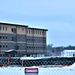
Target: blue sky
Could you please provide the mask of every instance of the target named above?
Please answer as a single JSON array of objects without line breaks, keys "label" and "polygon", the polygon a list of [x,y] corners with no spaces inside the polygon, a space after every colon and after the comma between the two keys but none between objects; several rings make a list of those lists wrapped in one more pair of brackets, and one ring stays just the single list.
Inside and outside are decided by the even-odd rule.
[{"label": "blue sky", "polygon": [[48,29],[47,36],[47,44],[53,44],[53,46],[66,46],[71,45],[75,46],[75,0],[0,0],[0,21],[14,23],[29,25],[31,27],[45,28]]}]

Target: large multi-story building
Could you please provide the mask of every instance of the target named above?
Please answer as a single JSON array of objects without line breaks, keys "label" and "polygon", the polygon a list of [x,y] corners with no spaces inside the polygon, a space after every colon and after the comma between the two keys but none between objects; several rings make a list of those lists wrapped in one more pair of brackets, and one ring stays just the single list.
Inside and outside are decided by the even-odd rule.
[{"label": "large multi-story building", "polygon": [[46,33],[47,29],[32,28],[24,25],[13,24],[7,23],[0,23],[0,52],[3,53],[7,50],[8,50],[12,49],[17,51],[18,52],[18,56],[22,56],[24,55],[31,56],[29,55],[35,56],[44,55],[46,52]]}]

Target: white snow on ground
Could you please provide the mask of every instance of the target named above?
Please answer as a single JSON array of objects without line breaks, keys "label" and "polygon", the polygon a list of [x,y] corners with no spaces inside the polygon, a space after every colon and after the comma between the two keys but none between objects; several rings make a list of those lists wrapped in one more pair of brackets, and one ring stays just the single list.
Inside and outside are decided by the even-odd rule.
[{"label": "white snow on ground", "polygon": [[[66,67],[68,66],[64,67],[45,67],[47,68],[42,67],[38,67],[38,74],[25,74],[25,67],[9,67],[11,66],[7,67],[0,67],[0,75],[74,75],[75,73],[75,62],[72,66]],[[31,67],[34,68],[36,67]]]},{"label": "white snow on ground", "polygon": [[1,68],[0,69],[0,75],[25,75],[24,72],[24,68],[18,67],[3,67]]}]

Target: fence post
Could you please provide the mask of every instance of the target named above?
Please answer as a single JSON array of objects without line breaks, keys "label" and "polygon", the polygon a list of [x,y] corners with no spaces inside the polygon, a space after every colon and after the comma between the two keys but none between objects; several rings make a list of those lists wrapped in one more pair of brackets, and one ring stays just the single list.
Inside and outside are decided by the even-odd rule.
[{"label": "fence post", "polygon": [[8,61],[7,65],[11,64],[10,63],[10,57],[8,57]]},{"label": "fence post", "polygon": [[22,67],[24,67],[24,60],[22,60]]}]

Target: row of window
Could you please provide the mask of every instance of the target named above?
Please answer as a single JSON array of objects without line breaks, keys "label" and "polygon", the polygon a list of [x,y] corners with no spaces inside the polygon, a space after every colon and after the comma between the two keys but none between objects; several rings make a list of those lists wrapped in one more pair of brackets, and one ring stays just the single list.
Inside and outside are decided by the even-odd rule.
[{"label": "row of window", "polygon": [[46,41],[46,39],[43,39],[45,40],[38,38],[40,39],[34,39],[36,38],[32,39],[27,39],[27,42],[34,42],[38,43],[36,42],[41,43],[45,43]]},{"label": "row of window", "polygon": [[[17,36],[12,37],[12,36],[8,38],[8,36],[7,35],[3,36],[5,35],[0,35],[0,39],[3,40],[1,39],[6,40],[10,38],[11,40],[9,41],[23,41],[21,40],[25,41],[25,37],[24,36],[20,37],[22,36],[18,37],[20,36],[16,37]],[[29,37],[27,37],[27,42],[34,42],[32,41],[36,42],[40,42],[38,43],[44,42],[45,43],[46,42],[46,38],[39,38],[33,37],[35,38]]]},{"label": "row of window", "polygon": [[[27,30],[27,34],[36,34],[41,35],[45,35],[47,33],[45,31],[41,32],[42,31],[35,31]],[[17,32],[16,28],[12,28],[11,31],[15,33],[17,33]],[[24,31],[24,29],[21,30]]]},{"label": "row of window", "polygon": [[[7,32],[8,27],[6,26],[0,26],[0,30],[6,30]],[[16,33],[16,28],[11,28],[11,31],[15,33]],[[24,31],[24,28],[22,26],[22,31]],[[17,28],[20,29],[20,27]]]},{"label": "row of window", "polygon": [[[28,28],[27,33],[28,34],[32,34],[45,35],[46,33],[46,31],[39,31],[29,30]],[[0,26],[0,30],[6,30],[6,32],[8,28],[7,27],[7,26]],[[17,33],[17,29],[15,28],[11,28],[11,32],[16,33]],[[22,28],[22,31],[24,31],[24,28]],[[19,29],[21,28],[19,27],[18,27]]]},{"label": "row of window", "polygon": [[0,39],[7,39],[7,36],[0,36]]},{"label": "row of window", "polygon": [[27,48],[31,49],[29,48],[36,49],[42,49],[47,47],[35,47],[27,46]]},{"label": "row of window", "polygon": [[7,32],[7,26],[0,26],[0,30],[6,30]]},{"label": "row of window", "polygon": [[[45,46],[43,47],[37,47],[27,46],[27,49],[42,49],[45,48],[43,49],[47,48]],[[9,46],[6,44],[2,44],[1,43],[0,48],[7,48]],[[20,46],[16,46],[15,44],[14,48],[17,49],[19,49]]]},{"label": "row of window", "polygon": [[1,46],[0,44],[0,48],[7,48],[9,46],[6,44],[4,45],[3,43]]},{"label": "row of window", "polygon": [[[18,36],[18,39],[17,38],[15,35],[13,38],[10,34],[9,37],[6,35],[0,35],[0,39],[2,39],[6,40],[10,38],[12,42],[13,41],[19,40],[17,39],[21,40],[22,38],[22,40],[26,38],[23,36]],[[11,37],[10,37],[10,36],[11,36]]]},{"label": "row of window", "polygon": [[[8,45],[6,44],[0,44],[0,48],[4,48],[2,49],[7,48],[8,48]],[[16,50],[20,48],[21,47],[17,45],[12,46],[15,48],[12,48]]]},{"label": "row of window", "polygon": [[44,31],[39,31],[27,30],[27,33],[30,34],[35,34],[42,35],[40,34],[44,35],[47,33]]}]

